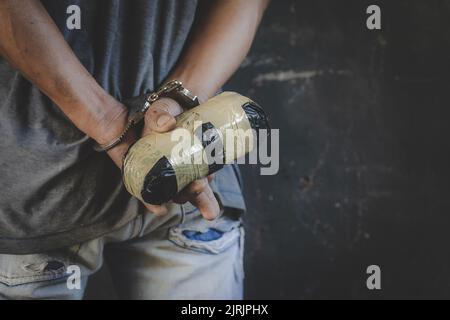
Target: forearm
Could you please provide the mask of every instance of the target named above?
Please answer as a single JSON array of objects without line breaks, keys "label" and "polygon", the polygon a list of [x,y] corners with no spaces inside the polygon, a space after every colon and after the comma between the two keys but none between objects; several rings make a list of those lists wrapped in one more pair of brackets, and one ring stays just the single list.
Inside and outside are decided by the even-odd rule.
[{"label": "forearm", "polygon": [[199,12],[185,50],[179,62],[169,78],[182,80],[186,87],[198,95],[202,101],[214,95],[225,83],[238,68],[247,54],[269,0],[202,0],[200,4]]},{"label": "forearm", "polygon": [[[0,5],[0,52],[5,59],[16,68],[59,106],[72,122],[82,131],[99,142],[103,143],[110,139],[108,132],[121,130],[121,120],[126,112],[125,108],[106,93],[82,65],[69,46],[41,3],[37,0],[1,0]],[[115,125],[118,130],[113,130]]]}]

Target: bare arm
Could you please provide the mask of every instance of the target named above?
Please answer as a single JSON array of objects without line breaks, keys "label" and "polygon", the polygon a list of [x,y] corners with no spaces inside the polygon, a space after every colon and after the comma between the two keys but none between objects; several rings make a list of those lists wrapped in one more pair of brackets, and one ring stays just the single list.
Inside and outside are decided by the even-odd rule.
[{"label": "bare arm", "polygon": [[[1,0],[0,5],[0,54],[50,98],[68,117],[79,129],[98,142],[103,143],[109,142],[120,133],[126,122],[126,108],[101,88],[80,62],[71,49],[39,0]],[[112,159],[120,166],[121,156],[126,148],[126,143],[110,152]]]},{"label": "bare arm", "polygon": [[248,53],[261,20],[270,0],[200,0],[200,7],[196,21],[185,51],[170,78],[181,80],[190,89],[198,95],[202,100],[206,100],[214,95],[236,71]]}]

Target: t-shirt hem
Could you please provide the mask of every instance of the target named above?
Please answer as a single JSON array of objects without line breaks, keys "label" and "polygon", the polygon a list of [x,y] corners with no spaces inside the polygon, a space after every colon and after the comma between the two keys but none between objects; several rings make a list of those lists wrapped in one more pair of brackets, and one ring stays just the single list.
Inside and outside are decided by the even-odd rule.
[{"label": "t-shirt hem", "polygon": [[87,226],[83,226],[64,232],[27,238],[0,238],[0,254],[11,254],[20,255],[41,253],[65,248],[99,238],[107,234],[115,231],[123,227],[136,218],[139,215],[137,214],[129,218],[122,219],[122,222],[117,222],[117,217],[113,217],[109,219]]}]

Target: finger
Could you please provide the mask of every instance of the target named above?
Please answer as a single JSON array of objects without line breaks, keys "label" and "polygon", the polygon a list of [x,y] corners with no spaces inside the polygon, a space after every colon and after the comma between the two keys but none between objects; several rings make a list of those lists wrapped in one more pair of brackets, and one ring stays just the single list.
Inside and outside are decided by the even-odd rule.
[{"label": "finger", "polygon": [[208,184],[204,191],[196,197],[190,201],[193,205],[199,209],[203,217],[207,220],[214,220],[219,216],[220,212],[220,207],[211,189]]},{"label": "finger", "polygon": [[212,175],[208,175],[207,178],[208,182],[212,182],[214,180],[215,176],[214,174],[210,174]]},{"label": "finger", "polygon": [[164,205],[153,205],[145,203],[144,202],[144,206],[153,214],[158,217],[161,217],[167,214],[168,212],[168,210],[166,206]]},{"label": "finger", "polygon": [[197,195],[201,193],[205,190],[208,185],[208,180],[205,178],[197,180],[196,180],[188,185],[188,187],[182,192],[184,193],[192,195]]},{"label": "finger", "polygon": [[174,129],[176,124],[176,116],[183,112],[183,110],[179,104],[175,100],[168,98],[162,98],[152,104],[150,108],[147,112],[145,118],[145,126],[144,130],[143,135],[145,135],[152,131],[161,133],[169,131]]},{"label": "finger", "polygon": [[208,184],[208,180],[206,178],[202,178],[204,179],[197,180],[191,183],[180,192],[173,200],[175,202],[179,204],[183,204],[190,200],[191,198],[195,198],[196,197],[205,190],[205,189]]}]

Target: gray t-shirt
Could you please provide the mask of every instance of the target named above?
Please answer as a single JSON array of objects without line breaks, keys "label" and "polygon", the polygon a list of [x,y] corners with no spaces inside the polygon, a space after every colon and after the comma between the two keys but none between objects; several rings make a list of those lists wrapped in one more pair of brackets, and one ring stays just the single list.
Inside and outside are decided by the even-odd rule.
[{"label": "gray t-shirt", "polygon": [[[97,237],[123,225],[139,214],[145,214],[143,207],[136,199],[131,198],[122,185],[120,171],[106,155],[93,151],[94,142],[72,124],[57,106],[4,60],[0,58],[0,178],[0,253],[20,254],[41,252],[82,242]],[[45,7],[82,63],[104,89],[119,100],[135,97],[155,88],[163,81],[173,67],[180,55],[195,17],[197,2],[192,0],[42,0]],[[244,205],[234,168],[228,167],[218,175],[215,188],[223,205],[243,209]],[[69,16],[66,9],[72,5],[78,5],[81,10],[81,30],[68,30],[66,21]]]}]

